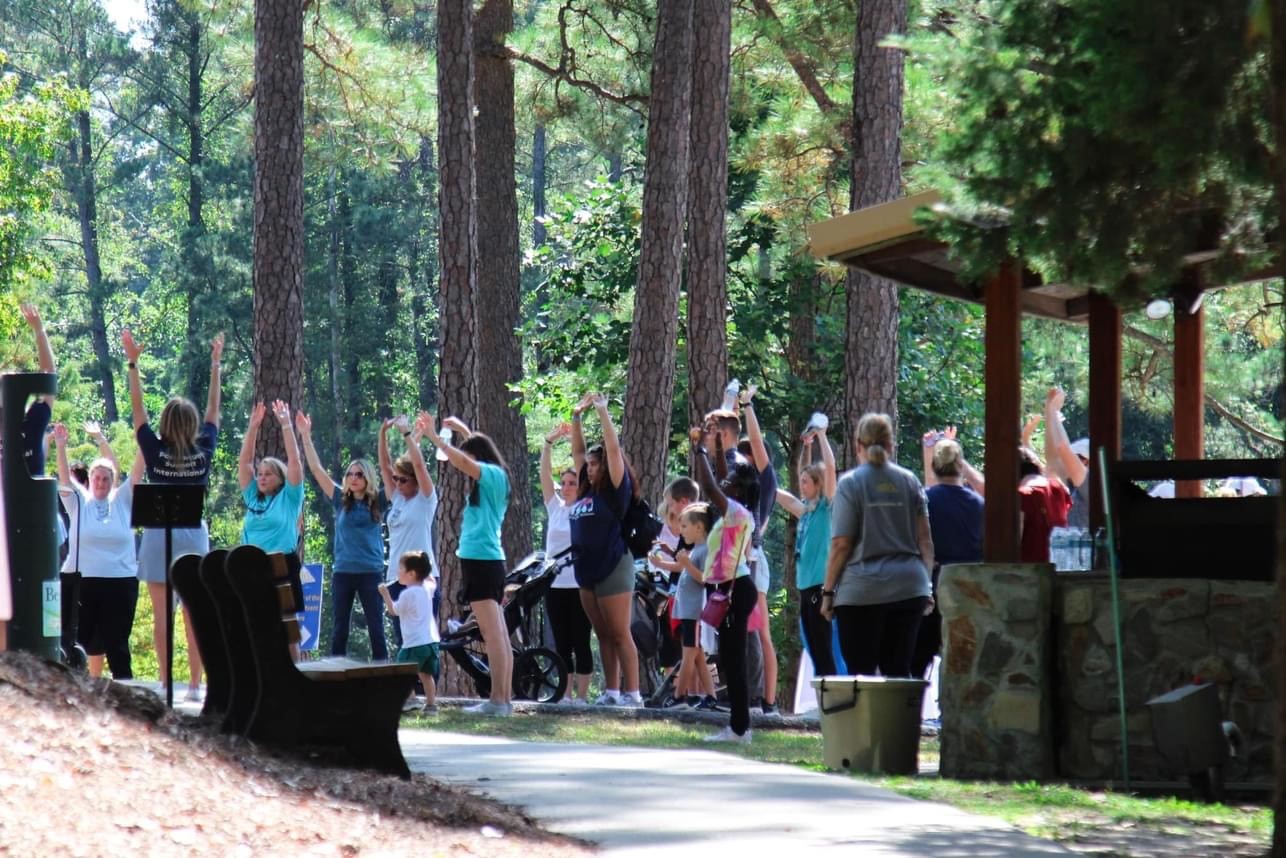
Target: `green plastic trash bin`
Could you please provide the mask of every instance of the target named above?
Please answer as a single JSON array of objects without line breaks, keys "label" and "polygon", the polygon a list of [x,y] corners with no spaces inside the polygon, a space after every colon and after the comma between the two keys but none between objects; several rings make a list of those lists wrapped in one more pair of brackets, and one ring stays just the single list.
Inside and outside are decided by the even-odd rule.
[{"label": "green plastic trash bin", "polygon": [[877,774],[912,775],[918,774],[918,750],[920,739],[922,697],[928,682],[922,679],[888,678],[877,676],[828,676],[812,679],[812,686],[816,690],[820,705],[824,764],[831,769]]}]

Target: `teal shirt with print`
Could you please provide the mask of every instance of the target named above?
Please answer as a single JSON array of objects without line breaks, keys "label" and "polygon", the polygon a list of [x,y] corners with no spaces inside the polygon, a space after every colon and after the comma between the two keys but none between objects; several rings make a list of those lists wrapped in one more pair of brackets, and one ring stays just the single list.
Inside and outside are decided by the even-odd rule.
[{"label": "teal shirt with print", "polygon": [[478,504],[468,503],[464,509],[459,545],[455,554],[462,559],[503,561],[505,557],[501,543],[501,529],[507,508],[510,490],[507,475],[501,467],[487,463],[479,463],[480,473],[478,481]]},{"label": "teal shirt with print", "polygon": [[242,493],[246,509],[241,538],[242,544],[255,545],[267,553],[288,553],[296,550],[298,541],[298,520],[302,509],[304,494],[303,484],[292,485],[287,481],[276,494],[269,497],[260,497],[256,482],[252,480]]}]

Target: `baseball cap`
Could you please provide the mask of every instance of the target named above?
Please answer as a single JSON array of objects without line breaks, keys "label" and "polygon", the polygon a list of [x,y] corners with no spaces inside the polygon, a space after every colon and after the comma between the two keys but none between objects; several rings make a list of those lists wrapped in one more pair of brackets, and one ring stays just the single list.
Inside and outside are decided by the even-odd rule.
[{"label": "baseball cap", "polygon": [[1087,438],[1081,438],[1071,443],[1070,448],[1077,456],[1088,460],[1090,457],[1090,440]]}]

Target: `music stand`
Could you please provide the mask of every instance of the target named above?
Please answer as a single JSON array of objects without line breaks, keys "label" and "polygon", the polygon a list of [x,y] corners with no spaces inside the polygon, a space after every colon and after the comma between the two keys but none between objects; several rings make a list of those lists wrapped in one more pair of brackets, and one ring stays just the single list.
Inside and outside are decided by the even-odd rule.
[{"label": "music stand", "polygon": [[167,650],[166,675],[162,677],[166,687],[166,708],[173,707],[173,627],[174,621],[171,567],[172,559],[172,529],[177,528],[195,528],[201,525],[206,487],[200,484],[141,483],[134,487],[131,520],[131,527],[165,529],[166,646]]}]

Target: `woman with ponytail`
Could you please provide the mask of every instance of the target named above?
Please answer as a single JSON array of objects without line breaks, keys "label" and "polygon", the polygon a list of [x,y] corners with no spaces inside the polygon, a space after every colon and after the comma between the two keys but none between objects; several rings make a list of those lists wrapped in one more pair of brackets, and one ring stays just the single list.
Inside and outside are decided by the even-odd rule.
[{"label": "woman with ponytail", "polygon": [[859,466],[842,477],[837,484],[832,509],[831,541],[821,599],[822,615],[838,623],[841,653],[852,674],[881,674],[887,677],[908,677],[921,618],[932,608],[929,570],[935,565],[924,489],[913,473],[893,463],[893,430],[890,418],[883,414],[865,414],[858,423],[854,446]]}]

